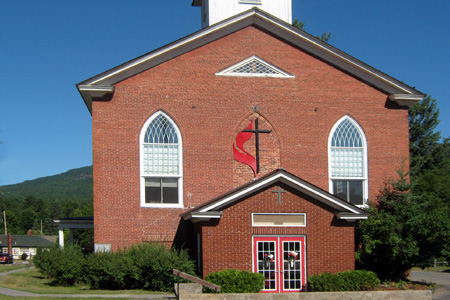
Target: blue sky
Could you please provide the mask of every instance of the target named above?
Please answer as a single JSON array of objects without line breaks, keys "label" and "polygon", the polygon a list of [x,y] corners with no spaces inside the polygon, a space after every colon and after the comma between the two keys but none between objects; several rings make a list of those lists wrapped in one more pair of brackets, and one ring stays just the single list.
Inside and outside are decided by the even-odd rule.
[{"label": "blue sky", "polygon": [[[0,13],[0,142],[0,186],[52,175],[92,164],[91,117],[75,87],[77,83],[194,32],[200,29],[200,8],[191,6],[191,0],[88,0],[39,0],[3,1]],[[330,44],[374,67],[437,99],[441,113],[439,129],[444,137],[450,137],[450,101],[447,90],[450,85],[450,22],[448,18],[450,11],[450,0],[383,0],[375,1],[353,0],[336,1],[314,0],[293,0],[293,19],[304,21],[306,31],[314,35],[320,35],[325,31],[332,32]]]}]

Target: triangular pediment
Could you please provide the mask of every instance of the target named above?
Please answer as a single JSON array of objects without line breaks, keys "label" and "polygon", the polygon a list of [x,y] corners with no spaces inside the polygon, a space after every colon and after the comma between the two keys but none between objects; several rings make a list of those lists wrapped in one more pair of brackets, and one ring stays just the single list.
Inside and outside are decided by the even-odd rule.
[{"label": "triangular pediment", "polygon": [[278,169],[266,175],[241,186],[215,198],[180,215],[186,220],[192,220],[193,222],[207,220],[215,218],[220,218],[222,214],[221,210],[226,207],[233,204],[250,195],[258,193],[270,186],[278,183],[282,183],[303,194],[307,195],[333,209],[337,218],[349,221],[353,221],[363,219],[367,219],[369,215],[366,211],[349,203],[306,181],[290,173],[283,169]]},{"label": "triangular pediment", "polygon": [[257,8],[253,8],[243,13],[239,14],[196,32],[181,39],[109,70],[76,85],[88,108],[91,112],[93,100],[107,100],[114,92],[115,84],[161,64],[167,61],[219,39],[250,26],[255,26],[276,37],[296,47],[300,50],[306,52],[372,86],[387,94],[391,100],[403,105],[411,105],[423,99],[423,94],[415,89],[392,77],[364,63],[340,50],[293,26]]},{"label": "triangular pediment", "polygon": [[230,76],[253,77],[267,77],[290,78],[294,78],[296,77],[280,69],[260,58],[256,56],[252,56],[215,74],[218,76]]}]

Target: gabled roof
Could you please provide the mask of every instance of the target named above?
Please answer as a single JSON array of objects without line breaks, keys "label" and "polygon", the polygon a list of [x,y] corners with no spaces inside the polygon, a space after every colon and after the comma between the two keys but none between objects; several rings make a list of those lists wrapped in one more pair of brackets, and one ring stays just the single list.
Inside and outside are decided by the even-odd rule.
[{"label": "gabled roof", "polygon": [[384,73],[366,64],[330,45],[321,41],[315,37],[257,8],[253,8],[247,11],[215,24],[144,55],[109,70],[76,85],[87,106],[91,112],[93,99],[106,99],[114,93],[114,85],[119,82],[176,57],[249,26],[256,26],[316,57],[344,71],[389,95],[389,99],[403,105],[412,105],[423,98],[423,94],[415,89]]},{"label": "gabled roof", "polygon": [[[11,235],[12,239],[12,247],[27,247],[32,248],[47,247],[51,247],[55,245],[55,243],[53,243],[47,239],[43,237],[39,236],[27,235]],[[0,235],[0,247],[7,247],[8,245],[8,237],[5,235]]]},{"label": "gabled roof", "polygon": [[280,182],[285,184],[296,190],[313,198],[321,202],[334,210],[335,214],[338,219],[344,219],[348,221],[354,221],[360,219],[367,219],[369,215],[366,211],[347,202],[306,181],[305,181],[283,169],[278,169],[266,175],[265,175],[215,198],[188,211],[180,215],[183,219],[192,221],[192,222],[208,220],[214,218],[220,218],[222,214],[221,209],[234,203],[242,199],[251,194],[258,193],[267,187]]}]

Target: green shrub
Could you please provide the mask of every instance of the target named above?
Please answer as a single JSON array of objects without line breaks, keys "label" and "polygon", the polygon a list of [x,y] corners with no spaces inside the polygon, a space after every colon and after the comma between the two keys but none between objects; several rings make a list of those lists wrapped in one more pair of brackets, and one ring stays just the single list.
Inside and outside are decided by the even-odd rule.
[{"label": "green shrub", "polygon": [[62,285],[71,285],[84,280],[91,288],[100,289],[146,289],[156,291],[172,291],[177,278],[173,274],[172,270],[176,269],[189,274],[194,274],[194,262],[190,260],[186,250],[167,249],[163,246],[155,244],[141,244],[128,249],[109,253],[95,253],[84,257],[79,247],[67,247],[63,249],[56,247],[46,250],[39,249],[33,260],[36,266],[46,278],[53,278],[55,283]]},{"label": "green shrub", "polygon": [[328,273],[324,273],[317,275],[310,276],[308,279],[308,284],[311,291],[319,292],[338,291],[357,291],[372,290],[380,285],[380,281],[374,272],[362,270],[355,271],[346,271],[335,274]]},{"label": "green shrub", "polygon": [[136,246],[133,246],[128,249],[111,253],[103,253],[93,254],[88,257],[88,261],[86,269],[86,281],[92,288],[115,289],[146,289],[156,291],[172,291],[177,278],[173,275],[172,270],[176,269],[189,274],[194,274],[194,264],[188,257],[187,251],[174,249],[168,250],[163,246],[155,244],[141,244]]},{"label": "green shrub", "polygon": [[112,253],[101,253],[88,255],[87,264],[85,271],[85,281],[89,284],[91,288],[100,289],[132,289],[137,286],[136,282],[138,281],[138,271],[131,258],[122,252],[116,252]]},{"label": "green shrub", "polygon": [[53,279],[56,284],[67,286],[72,285],[83,280],[83,273],[86,260],[80,248],[75,246],[70,246],[63,248],[56,246],[49,249],[38,249],[37,254],[34,256],[33,261],[35,265],[45,277]]},{"label": "green shrub", "polygon": [[[206,276],[206,281],[213,283],[221,287],[221,293],[258,293],[263,289],[264,285],[265,279],[264,275],[257,273],[253,273],[249,271],[245,271],[235,270],[226,269],[218,272],[213,272]],[[210,293],[213,290],[208,289]]]},{"label": "green shrub", "polygon": [[186,250],[173,248],[168,251],[165,246],[151,243],[149,244],[140,244],[132,247],[128,250],[128,254],[132,259],[134,264],[139,271],[139,288],[147,289],[155,291],[173,291],[174,284],[177,280],[177,277],[173,273],[173,269],[176,269],[182,272],[194,275],[195,267],[194,262],[190,259]]}]

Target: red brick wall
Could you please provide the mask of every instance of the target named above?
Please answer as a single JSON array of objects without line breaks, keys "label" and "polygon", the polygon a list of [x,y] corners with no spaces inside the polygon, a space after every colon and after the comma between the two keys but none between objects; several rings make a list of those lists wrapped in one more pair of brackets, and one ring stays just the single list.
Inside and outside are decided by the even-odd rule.
[{"label": "red brick wall", "polygon": [[[354,269],[354,223],[349,223],[345,221],[335,219],[332,209],[305,195],[298,194],[288,187],[280,185],[289,192],[281,195],[281,205],[278,204],[278,197],[276,193],[271,193],[277,188],[273,186],[260,193],[223,210],[223,215],[216,226],[202,226],[203,275],[226,268],[238,269],[252,271],[252,237],[260,235],[273,235],[306,236],[307,276],[324,272],[335,272]],[[252,227],[252,216],[254,212],[259,213],[306,213],[306,227]]]},{"label": "red brick wall", "polygon": [[[133,243],[152,240],[171,241],[179,232],[179,215],[184,209],[140,208],[139,135],[143,124],[155,112],[163,110],[170,115],[180,128],[183,144],[183,156],[184,204],[186,208],[193,207],[232,189],[235,185],[253,178],[251,170],[245,166],[240,166],[234,161],[232,148],[236,134],[254,113],[253,106],[257,105],[264,125],[273,130],[273,135],[263,137],[262,143],[272,147],[262,159],[273,164],[263,166],[264,173],[280,167],[328,191],[328,165],[327,144],[330,131],[335,122],[348,113],[363,127],[368,142],[369,160],[369,195],[373,200],[384,179],[393,177],[403,161],[408,166],[408,131],[407,110],[389,102],[386,95],[358,80],[254,27],[248,27],[116,84],[115,95],[110,102],[93,102],[93,134],[95,243],[111,243],[114,249]],[[253,55],[256,55],[270,63],[294,75],[295,79],[267,78],[220,77],[214,74]],[[237,176],[237,169],[244,171]]]}]

